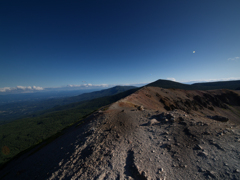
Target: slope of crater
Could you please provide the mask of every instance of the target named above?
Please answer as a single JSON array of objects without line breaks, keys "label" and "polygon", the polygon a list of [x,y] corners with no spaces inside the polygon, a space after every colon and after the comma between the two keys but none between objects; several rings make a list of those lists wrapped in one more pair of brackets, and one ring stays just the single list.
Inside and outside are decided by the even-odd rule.
[{"label": "slope of crater", "polygon": [[5,179],[96,179],[102,180],[105,179],[141,179],[235,179],[240,179],[240,143],[240,131],[239,127],[240,119],[240,95],[239,91],[223,90],[201,91],[193,91],[166,89],[155,87],[144,87],[136,92],[110,105],[108,109],[104,111],[99,111],[86,118],[84,123],[80,125],[71,127],[64,135],[58,138],[50,144],[35,152],[29,153],[10,163],[0,173],[0,178]]}]

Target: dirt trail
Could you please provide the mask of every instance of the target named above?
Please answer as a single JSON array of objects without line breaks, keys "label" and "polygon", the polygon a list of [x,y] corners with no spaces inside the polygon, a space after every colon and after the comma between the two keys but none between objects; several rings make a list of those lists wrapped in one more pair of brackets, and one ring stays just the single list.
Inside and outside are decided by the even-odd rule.
[{"label": "dirt trail", "polygon": [[[120,180],[127,179],[143,180],[156,179],[183,179],[240,179],[240,132],[239,125],[240,121],[238,107],[238,100],[232,97],[232,91],[214,91],[210,92],[196,91],[170,90],[149,87],[144,88],[133,94],[113,104],[104,112],[98,112],[88,117],[86,124],[73,128],[68,132],[34,154],[13,162],[0,172],[0,178],[7,179],[73,179],[79,179],[83,180],[90,179],[97,180],[112,179]],[[213,119],[216,115],[230,118],[227,122],[221,122]],[[220,95],[227,94],[227,100]],[[206,103],[205,98],[212,99]]]}]

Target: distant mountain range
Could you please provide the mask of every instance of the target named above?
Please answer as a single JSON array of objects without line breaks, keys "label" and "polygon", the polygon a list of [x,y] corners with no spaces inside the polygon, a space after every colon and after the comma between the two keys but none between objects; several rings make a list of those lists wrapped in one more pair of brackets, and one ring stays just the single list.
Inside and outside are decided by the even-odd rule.
[{"label": "distant mountain range", "polygon": [[168,89],[169,88],[181,89],[188,90],[207,90],[222,89],[239,90],[240,88],[240,80],[232,81],[223,81],[215,82],[199,83],[195,83],[191,85],[181,83],[168,80],[164,80],[160,79],[147,85],[145,86],[150,86],[166,88]]},{"label": "distant mountain range", "polygon": [[106,96],[111,96],[128,90],[136,88],[137,87],[131,86],[116,86],[111,88],[103,90],[88,93],[84,93],[80,95],[76,96],[61,98],[51,98],[46,100],[32,101],[27,101],[12,103],[5,104],[0,106],[0,124],[4,121],[12,120],[18,118],[30,115],[31,114],[40,111],[44,111],[51,108],[56,107],[54,106],[58,107],[73,103],[74,103],[91,100],[94,99]]},{"label": "distant mountain range", "polygon": [[[116,86],[111,88],[93,92],[80,94],[81,95],[76,96],[60,98],[52,98],[44,100],[26,101],[5,104],[0,106],[0,123],[4,121],[12,120],[17,118],[24,117],[37,112],[41,111],[45,111],[52,108],[59,109],[63,108],[60,106],[71,106],[72,103],[77,103],[94,99],[107,96],[111,96],[128,90],[137,88],[133,86]],[[171,88],[189,90],[204,90],[223,89],[240,90],[240,80],[234,81],[221,81],[217,82],[199,83],[195,83],[191,85],[181,83],[173,81],[160,79],[156,81],[146,85],[146,86],[150,86],[166,88]]]}]

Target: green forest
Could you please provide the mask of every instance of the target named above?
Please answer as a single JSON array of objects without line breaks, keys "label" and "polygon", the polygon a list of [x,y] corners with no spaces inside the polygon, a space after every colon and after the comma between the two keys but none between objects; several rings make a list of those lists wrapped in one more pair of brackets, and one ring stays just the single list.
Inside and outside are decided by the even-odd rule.
[{"label": "green forest", "polygon": [[17,155],[22,152],[27,150],[47,140],[53,140],[55,136],[61,134],[62,130],[72,125],[77,122],[81,122],[81,120],[89,114],[97,110],[102,107],[110,104],[122,98],[123,98],[136,91],[138,89],[132,89],[112,96],[108,96],[95,99],[92,100],[69,104],[64,106],[59,106],[37,114],[34,114],[26,118],[17,120],[11,122],[6,124],[0,125],[0,145],[1,149],[0,158],[0,167]]}]

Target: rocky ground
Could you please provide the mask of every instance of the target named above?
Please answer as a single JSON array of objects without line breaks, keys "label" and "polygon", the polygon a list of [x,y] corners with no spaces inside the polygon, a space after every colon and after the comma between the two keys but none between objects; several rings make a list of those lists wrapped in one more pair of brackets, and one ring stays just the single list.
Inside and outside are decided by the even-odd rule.
[{"label": "rocky ground", "polygon": [[189,179],[240,179],[240,114],[239,110],[240,104],[238,91],[219,90],[217,91],[196,91],[170,90],[158,88],[148,87],[142,89],[131,95],[111,105],[107,110],[97,112],[88,117],[82,125],[71,127],[65,134],[46,146],[36,152],[31,152],[12,162],[0,172],[0,179],[79,179],[83,180],[90,179],[96,180],[113,179],[117,179],[121,180],[126,179],[144,180],[153,179],[180,179],[184,180]]}]

